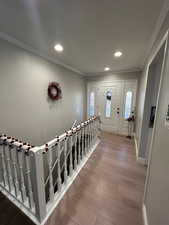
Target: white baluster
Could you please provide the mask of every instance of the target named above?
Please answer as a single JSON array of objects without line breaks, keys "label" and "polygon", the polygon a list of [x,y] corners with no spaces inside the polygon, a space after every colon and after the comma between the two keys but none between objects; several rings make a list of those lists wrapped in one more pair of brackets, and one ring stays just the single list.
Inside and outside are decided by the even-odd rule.
[{"label": "white baluster", "polygon": [[4,146],[3,148],[4,144],[4,141],[2,137],[0,144],[0,154],[2,165],[1,169],[2,173],[2,177],[4,186],[6,187],[8,184],[7,178],[6,167],[5,159],[4,152]]},{"label": "white baluster", "polygon": [[91,146],[93,146],[93,119],[91,122]]},{"label": "white baluster", "polygon": [[70,154],[69,152],[70,156],[70,177],[72,175],[73,169],[73,163],[72,150],[73,143],[72,142],[72,133],[70,136],[69,146],[70,148]]},{"label": "white baluster", "polygon": [[53,202],[54,198],[54,187],[53,182],[52,167],[52,148],[47,146],[49,145],[47,143],[46,146],[46,150],[48,162],[49,174],[49,198],[50,202]]},{"label": "white baluster", "polygon": [[92,129],[91,124],[91,120],[90,118],[89,127],[89,131],[90,143],[90,148],[91,150],[92,139],[91,135]]},{"label": "white baluster", "polygon": [[96,125],[97,127],[96,120],[95,118],[94,123],[94,142],[96,142],[97,134],[97,130]]},{"label": "white baluster", "polygon": [[84,126],[84,137],[85,141],[84,139],[85,149],[85,154],[87,154],[87,126],[85,121]]},{"label": "white baluster", "polygon": [[83,127],[84,139],[84,149],[85,155],[87,155],[86,144],[86,127],[85,123]]},{"label": "white baluster", "polygon": [[77,166],[77,132],[75,131],[74,135],[73,133],[74,137],[74,153],[75,151],[74,158],[74,167],[76,170]]},{"label": "white baluster", "polygon": [[89,152],[91,149],[91,121],[89,121]]},{"label": "white baluster", "polygon": [[97,130],[98,128],[98,137],[100,135],[101,131],[101,120],[99,116],[97,119],[98,125]]},{"label": "white baluster", "polygon": [[31,209],[34,207],[33,193],[32,188],[31,174],[30,163],[30,157],[29,152],[30,146],[25,152],[25,161],[26,169],[26,173],[28,188],[27,187],[28,191],[28,195],[29,205]]},{"label": "white baluster", "polygon": [[99,118],[96,118],[96,138],[98,138],[99,134],[99,129],[100,123]]},{"label": "white baluster", "polygon": [[64,182],[67,183],[67,178],[68,174],[67,169],[67,144],[68,138],[66,137],[64,141]]},{"label": "white baluster", "polygon": [[79,164],[81,160],[81,155],[80,157],[81,153],[81,145],[80,141],[81,143],[80,136],[81,134],[81,130],[79,128],[78,133],[78,164]]},{"label": "white baluster", "polygon": [[90,122],[88,120],[88,151],[90,151]]},{"label": "white baluster", "polygon": [[82,154],[82,159],[83,159],[85,154],[84,149],[84,130],[82,126],[81,127],[81,140]]},{"label": "white baluster", "polygon": [[99,134],[99,121],[97,117],[96,119],[96,140],[98,138]]},{"label": "white baluster", "polygon": [[88,151],[90,151],[90,122],[88,120]]},{"label": "white baluster", "polygon": [[7,177],[8,181],[9,189],[10,193],[13,189],[13,185],[12,174],[11,166],[10,153],[9,145],[8,144],[6,139],[6,142],[3,147],[4,147],[4,153],[6,160]]},{"label": "white baluster", "polygon": [[57,177],[58,183],[58,190],[60,193],[61,189],[61,174],[60,161],[60,153],[61,149],[60,148],[60,143],[58,139],[57,147],[57,151],[58,155],[57,154],[58,160],[58,164],[57,162],[58,168],[58,179]]},{"label": "white baluster", "polygon": [[93,130],[93,145],[95,142],[95,121],[94,119],[92,124]]},{"label": "white baluster", "polygon": [[22,147],[23,145],[22,144],[18,147],[17,152],[17,158],[19,167],[20,181],[19,179],[20,183],[21,193],[22,201],[25,202],[26,200],[26,194],[25,183],[24,179],[23,164],[23,156]]},{"label": "white baluster", "polygon": [[92,124],[93,128],[93,145],[95,142],[95,130],[96,132],[95,127],[95,120],[93,120],[93,126]]},{"label": "white baluster", "polygon": [[87,152],[89,152],[89,123],[87,121],[86,131],[87,129]]},{"label": "white baluster", "polygon": [[17,198],[20,194],[19,187],[19,181],[17,171],[17,165],[16,150],[17,152],[16,147],[13,146],[12,143],[14,143],[14,140],[11,144],[11,154],[12,163],[13,167],[14,181],[15,194]]},{"label": "white baluster", "polygon": [[93,119],[93,125],[92,123],[93,131],[93,145],[95,141],[95,139],[94,141],[95,133],[95,126],[94,128],[95,121]]}]

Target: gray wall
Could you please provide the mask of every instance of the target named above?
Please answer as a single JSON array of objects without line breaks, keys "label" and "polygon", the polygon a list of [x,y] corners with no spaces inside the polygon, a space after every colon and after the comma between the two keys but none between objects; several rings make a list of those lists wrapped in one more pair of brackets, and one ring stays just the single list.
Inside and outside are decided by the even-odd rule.
[{"label": "gray wall", "polygon": [[[168,177],[169,169],[169,152],[168,148],[169,144],[169,129],[165,125],[165,119],[168,103],[169,105],[169,58],[168,54],[169,50],[167,52],[167,57],[166,61],[165,70],[163,74],[163,78],[159,95],[159,102],[157,110],[155,126],[154,131],[154,137],[152,145],[152,149],[147,176],[147,184],[146,186],[144,203],[146,208],[148,223],[150,225],[169,225],[169,215],[168,211],[169,207],[169,181]],[[138,113],[141,121],[143,117],[144,100],[146,87],[147,78],[145,73],[146,69],[145,68],[141,81],[139,96],[139,111]],[[169,14],[168,14],[162,27],[160,31],[157,39],[150,54],[150,58],[152,54],[153,55],[161,39],[169,27]],[[142,124],[137,124],[138,135]],[[138,136],[138,142],[139,140],[139,134]]]},{"label": "gray wall", "polygon": [[[56,135],[61,134],[65,129],[69,129],[75,119],[79,120],[83,120],[86,114],[86,88],[84,79],[77,74],[62,67],[45,60],[11,44],[4,40],[0,40],[0,132],[19,138],[24,141],[27,141],[34,145],[40,145],[51,139]],[[52,81],[59,82],[62,88],[63,98],[56,102],[52,102],[48,99],[47,92],[48,84]]]},{"label": "gray wall", "polygon": [[[151,161],[150,161],[148,173],[147,178],[147,183],[144,202],[146,207],[147,212],[148,224],[151,225],[169,225],[169,215],[168,211],[169,207],[169,181],[168,177],[169,169],[169,153],[168,149],[169,143],[169,127],[165,126],[165,121],[167,110],[169,103],[169,90],[168,86],[169,82],[169,57],[167,57],[165,70],[160,91],[158,107],[156,116],[156,120],[154,133],[154,137],[152,147]],[[169,51],[168,49],[167,55]]]},{"label": "gray wall", "polygon": [[[146,91],[147,81],[148,77],[147,76],[147,70],[148,62],[150,59],[154,54],[161,40],[168,29],[169,27],[169,13],[168,13],[164,22],[162,26],[155,42],[151,50],[147,59],[147,63],[143,71],[142,76],[140,76],[140,82],[138,93],[138,98],[137,113],[137,117],[136,132],[136,136],[137,144],[139,147],[140,143],[141,133],[143,117],[144,104]],[[145,152],[139,151],[139,156],[144,158],[145,156]]]},{"label": "gray wall", "polygon": [[[149,128],[150,115],[151,111],[151,106],[156,106],[157,104],[157,96],[159,91],[159,87],[161,76],[161,72],[164,58],[165,44],[161,47],[161,48],[157,55],[150,65],[148,73],[148,76],[146,86],[146,91],[145,96],[143,113],[142,126],[140,131],[141,133],[140,142],[138,146],[139,146],[139,155],[140,157],[148,159],[148,154],[149,150],[147,147],[147,143],[149,146],[150,147],[152,128]],[[148,143],[149,141],[149,145]]]}]

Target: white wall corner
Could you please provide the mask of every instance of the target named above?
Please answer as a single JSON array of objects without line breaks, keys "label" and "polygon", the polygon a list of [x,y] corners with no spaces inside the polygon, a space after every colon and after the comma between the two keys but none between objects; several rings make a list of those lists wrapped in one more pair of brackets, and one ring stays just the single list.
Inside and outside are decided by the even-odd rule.
[{"label": "white wall corner", "polygon": [[136,158],[137,162],[143,165],[147,165],[147,160],[145,158],[139,157],[138,143],[137,142],[136,134],[134,134],[135,150],[136,152]]},{"label": "white wall corner", "polygon": [[147,211],[146,208],[145,204],[143,203],[142,209],[143,217],[143,221],[144,225],[148,225]]}]

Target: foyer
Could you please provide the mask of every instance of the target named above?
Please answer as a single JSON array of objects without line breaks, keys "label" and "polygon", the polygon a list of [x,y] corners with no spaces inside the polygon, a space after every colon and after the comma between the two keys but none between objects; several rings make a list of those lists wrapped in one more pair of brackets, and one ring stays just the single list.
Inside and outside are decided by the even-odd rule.
[{"label": "foyer", "polygon": [[[105,132],[101,134],[101,141],[92,155],[86,164],[80,172],[76,179],[57,207],[47,221],[45,225],[143,225],[142,216],[142,202],[144,190],[145,175],[146,171],[145,166],[141,165],[136,162],[136,155],[134,141],[122,136]],[[0,225],[33,225],[33,223],[16,208],[4,197],[0,194]]]},{"label": "foyer", "polygon": [[123,225],[169,225],[169,181],[168,177],[169,169],[169,58],[169,0],[69,0],[0,0],[0,225]]}]

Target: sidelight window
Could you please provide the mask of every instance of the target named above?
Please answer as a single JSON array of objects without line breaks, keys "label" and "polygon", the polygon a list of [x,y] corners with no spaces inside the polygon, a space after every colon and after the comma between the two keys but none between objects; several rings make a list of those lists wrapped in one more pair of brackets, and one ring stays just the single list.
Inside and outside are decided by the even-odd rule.
[{"label": "sidelight window", "polygon": [[90,93],[89,104],[89,116],[94,116],[95,112],[95,93],[93,92]]},{"label": "sidelight window", "polygon": [[126,94],[125,102],[125,106],[124,117],[126,119],[130,117],[131,116],[132,106],[132,101],[133,93],[130,91],[129,90]]},{"label": "sidelight window", "polygon": [[106,116],[107,118],[111,117],[111,106],[112,92],[108,91],[107,90],[106,97],[106,111],[105,109]]}]

